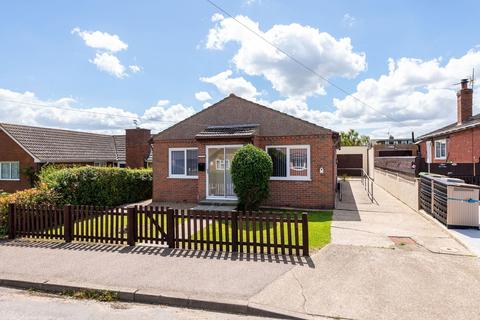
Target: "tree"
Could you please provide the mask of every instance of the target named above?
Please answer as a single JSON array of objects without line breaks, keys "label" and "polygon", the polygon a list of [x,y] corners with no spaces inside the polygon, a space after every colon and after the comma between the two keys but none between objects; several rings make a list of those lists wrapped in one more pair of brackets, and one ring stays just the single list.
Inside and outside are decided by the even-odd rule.
[{"label": "tree", "polygon": [[341,145],[344,146],[359,146],[366,145],[369,143],[370,139],[368,136],[364,135],[360,135],[357,131],[353,129],[349,129],[348,131],[340,133],[341,139]]},{"label": "tree", "polygon": [[234,185],[234,190],[239,199],[239,209],[244,210],[256,210],[260,205],[269,195],[269,179],[273,172],[273,163],[271,157],[264,151],[256,147],[251,144],[247,144],[239,149],[235,154],[232,163],[231,169],[232,181]]}]

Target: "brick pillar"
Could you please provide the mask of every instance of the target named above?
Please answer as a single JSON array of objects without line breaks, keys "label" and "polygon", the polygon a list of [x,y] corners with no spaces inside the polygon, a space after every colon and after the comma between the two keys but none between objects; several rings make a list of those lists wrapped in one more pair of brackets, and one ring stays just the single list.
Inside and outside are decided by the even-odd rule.
[{"label": "brick pillar", "polygon": [[132,168],[145,168],[145,161],[148,157],[150,153],[150,145],[149,141],[151,137],[151,131],[148,129],[137,128],[133,129],[126,129],[126,166]]}]

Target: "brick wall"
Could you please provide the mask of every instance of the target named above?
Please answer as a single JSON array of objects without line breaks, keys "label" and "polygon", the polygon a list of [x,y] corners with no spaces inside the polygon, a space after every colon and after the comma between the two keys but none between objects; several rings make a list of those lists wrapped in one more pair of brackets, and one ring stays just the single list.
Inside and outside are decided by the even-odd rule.
[{"label": "brick wall", "polygon": [[[331,135],[317,135],[312,136],[262,137],[255,137],[252,143],[264,150],[267,145],[310,145],[311,163],[311,181],[270,181],[271,196],[264,205],[278,207],[325,208],[333,208],[335,203],[336,167],[336,152]],[[153,201],[196,202],[206,198],[206,172],[198,172],[198,179],[176,179],[168,178],[168,148],[187,147],[198,147],[199,163],[206,163],[206,145],[231,145],[251,143],[252,139],[237,139],[231,140],[217,139],[215,140],[154,141],[154,162]],[[320,175],[320,167],[324,167],[324,173]]]},{"label": "brick wall", "polygon": [[[432,140],[432,163],[445,163],[449,162],[458,163],[478,163],[480,158],[480,128],[474,128],[472,129],[465,130],[458,132],[449,134],[448,136],[442,138],[440,137]],[[447,158],[444,160],[435,159],[434,148],[434,141],[440,139],[446,139],[447,147]],[[420,145],[421,154],[422,158],[426,160],[426,143],[424,140]]]},{"label": "brick wall", "polygon": [[167,142],[155,141],[153,149],[153,170],[154,174],[153,179],[153,201],[160,202],[187,202],[194,203],[198,202],[198,179],[185,179],[169,178],[168,157],[168,148],[193,147],[197,147],[196,141],[184,141],[171,141]]},{"label": "brick wall", "polygon": [[[323,135],[319,136],[298,136],[276,137],[260,137],[256,145],[264,150],[267,145],[310,145],[311,165],[311,181],[287,181],[276,180],[270,181],[270,187],[271,195],[264,205],[278,207],[323,208],[333,208],[335,203],[336,165],[336,153],[331,135]],[[324,167],[324,173],[320,175],[320,167]]]},{"label": "brick wall", "polygon": [[19,190],[26,189],[31,187],[30,178],[26,175],[21,173],[26,169],[30,167],[36,167],[33,158],[26,152],[14,141],[9,137],[4,132],[0,130],[0,150],[2,150],[0,153],[0,161],[19,161],[20,169],[20,181],[10,181],[0,180],[0,190],[3,190],[7,192],[14,192]]},{"label": "brick wall", "polygon": [[126,166],[132,168],[144,168],[146,159],[150,152],[150,146],[149,141],[151,137],[151,131],[147,129],[136,128],[134,129],[126,129]]}]

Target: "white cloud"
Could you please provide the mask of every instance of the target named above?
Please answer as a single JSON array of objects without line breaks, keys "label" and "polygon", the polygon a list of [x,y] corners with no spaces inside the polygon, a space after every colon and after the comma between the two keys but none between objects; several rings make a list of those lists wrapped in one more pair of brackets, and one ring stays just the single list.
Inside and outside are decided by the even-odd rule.
[{"label": "white cloud", "polygon": [[129,70],[133,73],[137,73],[141,71],[143,69],[140,66],[136,65],[129,65]]},{"label": "white cloud", "polygon": [[[317,94],[325,94],[325,82],[315,75],[307,71],[283,54],[259,38],[231,18],[220,19],[217,15],[215,27],[210,29],[207,37],[206,48],[222,50],[228,42],[239,42],[239,48],[233,58],[233,62],[238,69],[252,76],[262,76],[272,83],[273,88],[285,96],[309,96]],[[354,53],[350,38],[337,39],[325,32],[321,32],[317,29],[295,23],[287,25],[275,25],[265,32],[261,30],[258,23],[245,16],[236,16],[237,19],[276,46],[287,52],[311,68],[317,73],[328,79],[335,77],[353,78],[366,69],[366,62],[365,53]]]},{"label": "white cloud", "polygon": [[141,118],[141,125],[148,128],[156,127],[157,129],[161,128],[163,129],[168,127],[194,114],[195,112],[195,108],[189,106],[185,106],[181,104],[176,104],[169,107],[165,107],[165,105],[156,103],[157,105],[149,108],[145,111],[143,116]]},{"label": "white cloud", "polygon": [[232,70],[227,70],[216,75],[209,77],[204,77],[200,78],[201,81],[215,85],[220,92],[225,95],[232,93],[250,100],[254,100],[259,94],[259,93],[253,84],[242,77],[232,77]]},{"label": "white cloud", "polygon": [[[118,35],[113,35],[105,32],[97,31],[83,31],[77,27],[70,32],[73,34],[78,34],[85,42],[87,46],[97,50],[94,60],[90,59],[89,62],[95,64],[99,70],[106,72],[118,78],[123,78],[128,75],[127,71],[127,67],[125,67],[114,53],[124,50],[127,50],[128,45],[120,39]],[[128,70],[133,74],[140,72],[142,68],[135,64],[128,66]]]},{"label": "white cloud", "polygon": [[195,98],[199,101],[203,102],[209,100],[213,99],[212,98],[208,92],[204,91],[200,91],[200,92],[195,93]]},{"label": "white cloud", "polygon": [[210,107],[212,104],[213,103],[206,102],[202,105],[203,109]]},{"label": "white cloud", "polygon": [[38,98],[33,92],[17,92],[0,88],[0,114],[2,114],[2,122],[38,126],[54,127],[103,133],[123,134],[125,128],[132,127],[135,119],[139,120],[140,126],[157,131],[162,130],[191,115],[195,112],[194,108],[179,104],[168,106],[168,100],[161,100],[155,105],[145,110],[144,114],[139,114],[122,109],[110,106],[103,107],[83,108],[76,106],[76,100],[66,97],[53,100],[45,100]]},{"label": "white cloud", "polygon": [[84,40],[86,45],[93,48],[106,50],[112,52],[116,52],[127,49],[128,45],[120,39],[118,35],[113,34],[113,35],[106,32],[96,31],[83,31],[77,27],[72,30],[71,34],[77,34]]},{"label": "white cloud", "polygon": [[348,13],[347,13],[345,14],[344,15],[342,21],[344,24],[350,27],[352,27],[356,22],[356,18]]},{"label": "white cloud", "polygon": [[126,76],[125,70],[126,70],[125,66],[121,64],[120,60],[115,56],[106,52],[101,53],[96,53],[94,60],[89,60],[91,63],[96,65],[99,70],[104,71],[119,78],[122,78]]},{"label": "white cloud", "polygon": [[211,20],[213,22],[215,22],[220,21],[224,19],[224,16],[223,15],[219,13],[216,13],[212,15]]},{"label": "white cloud", "polygon": [[[334,104],[337,109],[337,117],[345,122],[354,122],[372,127],[375,133],[385,132],[389,127],[396,132],[406,134],[411,131],[422,134],[456,120],[456,93],[459,85],[452,85],[471,73],[472,68],[480,69],[480,51],[471,50],[459,58],[452,58],[442,66],[440,58],[424,61],[419,59],[403,58],[397,60],[389,59],[388,64],[388,73],[381,76],[377,79],[365,79],[358,84],[353,95],[381,112],[377,112],[357,101],[350,96],[343,99],[334,99]],[[383,113],[396,120],[391,122]],[[480,93],[476,89],[475,96]],[[476,109],[478,113],[478,102]]]},{"label": "white cloud", "polygon": [[[284,99],[269,101],[260,99],[257,102],[316,124],[338,131],[354,128],[365,134],[370,134],[375,137],[387,137],[388,133],[398,137],[410,135],[413,130],[417,136],[451,123],[456,122],[456,95],[459,85],[452,85],[469,76],[473,67],[480,69],[480,51],[472,50],[459,58],[453,58],[442,64],[442,59],[423,60],[408,58],[403,58],[396,60],[388,59],[388,72],[376,79],[370,78],[361,81],[353,95],[376,109],[376,111],[349,96],[342,99],[334,99],[333,103],[336,108],[332,111],[322,111],[322,107],[312,105],[306,97],[288,97]],[[474,114],[480,112],[480,100],[474,98]],[[480,86],[475,87],[474,97],[480,96]]]},{"label": "white cloud", "polygon": [[157,104],[155,105],[158,106],[164,106],[170,104],[170,101],[165,99],[161,99],[163,100],[158,100]]}]

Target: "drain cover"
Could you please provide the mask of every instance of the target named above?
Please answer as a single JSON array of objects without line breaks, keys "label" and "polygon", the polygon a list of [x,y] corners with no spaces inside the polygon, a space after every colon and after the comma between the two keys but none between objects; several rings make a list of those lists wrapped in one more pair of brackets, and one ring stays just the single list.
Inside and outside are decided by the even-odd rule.
[{"label": "drain cover", "polygon": [[389,236],[390,240],[396,245],[403,245],[412,244],[416,244],[415,239],[414,241],[411,237],[393,236]]}]

